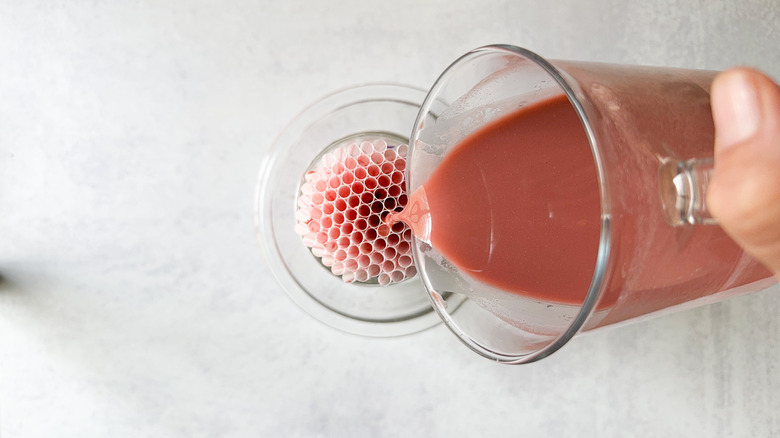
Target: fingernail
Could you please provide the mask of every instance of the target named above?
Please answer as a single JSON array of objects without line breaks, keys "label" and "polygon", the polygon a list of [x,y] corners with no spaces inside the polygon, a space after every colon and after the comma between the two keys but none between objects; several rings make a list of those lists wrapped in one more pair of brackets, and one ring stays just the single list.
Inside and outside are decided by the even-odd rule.
[{"label": "fingernail", "polygon": [[760,98],[754,82],[745,71],[728,72],[714,86],[712,92],[712,99],[713,117],[715,124],[716,148],[722,150],[740,143],[754,136],[758,130],[761,119],[761,111]]}]

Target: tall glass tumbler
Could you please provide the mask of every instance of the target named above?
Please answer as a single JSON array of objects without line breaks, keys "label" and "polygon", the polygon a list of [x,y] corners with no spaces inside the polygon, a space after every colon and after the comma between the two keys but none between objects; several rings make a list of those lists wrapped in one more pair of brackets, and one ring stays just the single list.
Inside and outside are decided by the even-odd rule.
[{"label": "tall glass tumbler", "polygon": [[[576,113],[591,152],[581,166],[591,169],[597,177],[600,226],[591,257],[569,256],[563,247],[552,262],[562,275],[572,268],[593,269],[577,303],[539,298],[539,294],[525,295],[489,284],[466,272],[420,234],[415,240],[414,256],[433,305],[450,329],[469,347],[487,358],[506,363],[526,363],[552,354],[579,332],[717,301],[732,296],[767,288],[776,281],[769,271],[742,251],[708,215],[704,194],[711,169],[714,137],[708,90],[716,72],[668,68],[547,60],[523,48],[502,45],[479,48],[456,60],[437,80],[424,102],[412,132],[407,171],[408,190],[411,194],[424,185],[446,157],[466,138],[512,112],[541,101],[564,95]],[[544,178],[567,178],[566,171],[553,165],[545,169]],[[521,207],[537,194],[519,190],[513,202]],[[540,172],[516,175],[518,187],[538,177]],[[523,224],[518,224],[516,232],[523,233]]]}]

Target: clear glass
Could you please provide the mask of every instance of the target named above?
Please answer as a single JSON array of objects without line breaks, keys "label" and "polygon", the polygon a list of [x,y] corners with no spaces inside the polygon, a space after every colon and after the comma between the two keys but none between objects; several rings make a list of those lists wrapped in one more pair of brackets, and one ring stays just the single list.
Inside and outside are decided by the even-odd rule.
[{"label": "clear glass", "polygon": [[[301,112],[281,133],[270,150],[260,170],[255,201],[255,220],[260,243],[272,272],[290,298],[308,313],[324,323],[350,333],[380,337],[404,335],[425,329],[441,322],[431,307],[418,276],[384,288],[373,282],[346,283],[334,275],[303,244],[300,236],[294,232],[297,197],[306,172],[324,153],[348,140],[353,141],[384,139],[390,144],[407,143],[409,130],[416,118],[426,94],[423,90],[395,84],[367,84],[338,91],[322,98]],[[429,117],[435,117],[436,105],[429,106]]]},{"label": "clear glass", "polygon": [[659,168],[659,193],[666,221],[673,226],[682,226],[686,224],[707,224],[712,225],[717,223],[716,219],[711,216],[706,203],[706,192],[714,166],[714,160],[710,158],[697,158],[686,160],[673,159],[671,158],[664,161]]},{"label": "clear glass", "polygon": [[[450,329],[470,348],[489,359],[507,363],[524,363],[540,359],[559,349],[578,332],[720,300],[730,296],[763,289],[775,282],[770,272],[748,256],[716,225],[691,225],[712,223],[703,201],[711,163],[713,132],[708,90],[715,72],[564,61],[548,61],[531,52],[514,46],[490,46],[471,51],[452,64],[435,83],[425,101],[412,131],[407,171],[408,192],[414,192],[430,177],[444,157],[466,136],[516,109],[558,95],[565,95],[579,117],[593,157],[582,165],[597,171],[601,221],[598,247],[591,260],[569,260],[563,247],[559,264],[565,269],[578,262],[595,266],[589,287],[581,303],[574,305],[542,300],[496,288],[471,277],[427,242],[426,236],[417,236],[413,254],[434,307]],[[550,178],[566,178],[550,166]],[[519,189],[517,205],[524,204]],[[438,116],[429,117],[434,105]],[[517,175],[520,187],[524,175]]]}]

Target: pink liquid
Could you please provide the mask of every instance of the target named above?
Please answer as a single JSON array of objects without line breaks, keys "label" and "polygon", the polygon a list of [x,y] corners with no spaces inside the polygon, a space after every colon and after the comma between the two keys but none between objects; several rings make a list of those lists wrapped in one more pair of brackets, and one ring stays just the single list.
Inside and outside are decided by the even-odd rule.
[{"label": "pink liquid", "polygon": [[[424,191],[430,216],[430,243],[462,271],[489,285],[531,297],[563,303],[579,303],[584,299],[594,271],[600,230],[600,208],[597,175],[588,141],[580,122],[564,95],[523,108],[495,121],[467,137],[448,154],[422,188],[411,195],[409,205],[419,204]],[[573,126],[579,129],[561,129],[562,126]]]},{"label": "pink liquid", "polygon": [[[464,273],[484,283],[526,297],[554,303],[581,305],[593,278],[601,228],[601,205],[596,170],[591,150],[579,117],[563,95],[523,107],[485,126],[462,140],[443,160],[423,186],[412,194],[405,210],[391,219],[407,222],[416,234],[427,232],[431,245]],[[611,144],[617,150],[608,160],[616,160],[607,182],[618,188],[613,195],[613,227],[610,260],[597,310],[610,309],[600,325],[621,321],[770,277],[770,272],[743,254],[740,248],[717,227],[672,228],[663,222],[657,191],[657,153],[641,149],[646,143],[624,143],[624,131],[614,130]],[[637,111],[637,132],[656,136],[671,135],[671,144],[693,138],[673,138],[676,132],[670,128],[657,135],[664,115],[660,113],[656,122]],[[696,109],[701,126],[689,122],[684,132],[712,132],[708,106]],[[705,134],[703,141],[686,144],[694,155],[713,145]],[[646,102],[640,97],[633,102],[622,102],[625,114],[631,115],[631,104],[640,107]],[[429,228],[423,231],[423,215],[429,216]]]}]

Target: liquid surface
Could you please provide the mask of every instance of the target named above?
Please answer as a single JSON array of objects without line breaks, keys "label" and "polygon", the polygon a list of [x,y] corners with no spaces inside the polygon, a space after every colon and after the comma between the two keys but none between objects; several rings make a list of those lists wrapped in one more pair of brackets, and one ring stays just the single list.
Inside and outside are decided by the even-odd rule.
[{"label": "liquid surface", "polygon": [[578,116],[565,97],[561,95],[520,109],[485,126],[462,140],[443,160],[423,186],[411,195],[407,209],[395,218],[406,221],[419,236],[421,211],[429,216],[427,232],[431,245],[464,273],[494,287],[551,302],[580,304],[584,299],[594,272],[600,233],[600,201],[596,170],[588,141]]}]

